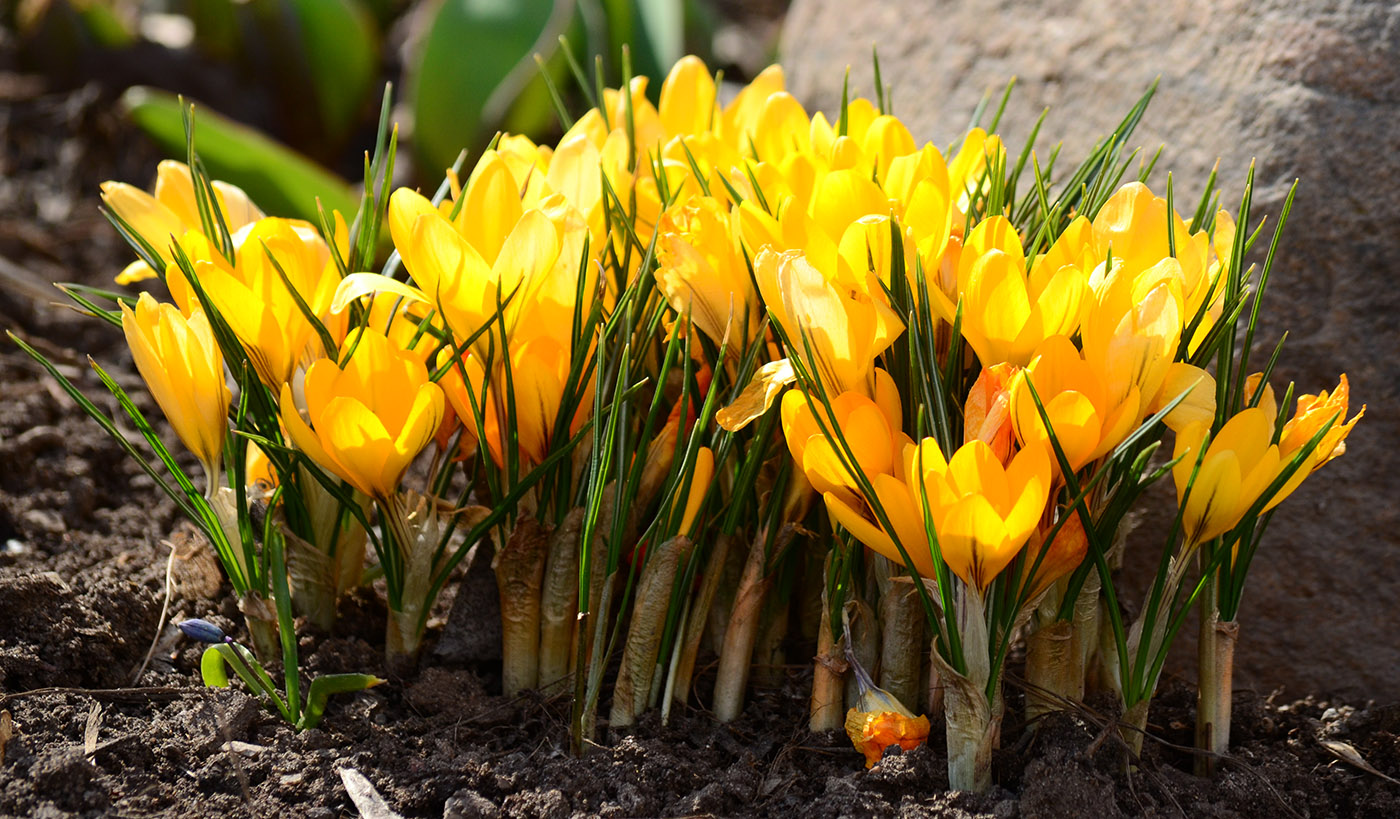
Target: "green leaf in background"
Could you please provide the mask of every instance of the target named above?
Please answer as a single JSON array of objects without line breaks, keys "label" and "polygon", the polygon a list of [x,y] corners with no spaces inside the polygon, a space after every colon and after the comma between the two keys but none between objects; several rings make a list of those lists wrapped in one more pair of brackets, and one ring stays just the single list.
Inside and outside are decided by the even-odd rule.
[{"label": "green leaf in background", "polygon": [[[229,120],[203,105],[196,105],[195,147],[212,176],[239,186],[268,214],[298,218],[317,223],[317,198],[327,210],[334,209],[351,218],[358,208],[359,196],[344,180],[317,164],[252,128]],[[170,156],[183,159],[186,153],[180,101],[176,96],[159,90],[137,86],[123,94],[123,103],[133,120]]]},{"label": "green leaf in background", "polygon": [[654,97],[659,93],[660,81],[684,54],[685,5],[683,0],[600,0],[606,11],[610,42],[608,52],[609,59],[619,66],[621,46],[629,45],[634,75],[653,77],[653,87],[649,87],[649,94]]},{"label": "green leaf in background", "polygon": [[379,66],[379,40],[374,20],[359,0],[284,0],[299,24],[299,37],[325,131],[337,140],[348,132],[371,97]]},{"label": "green leaf in background", "polygon": [[136,37],[127,24],[110,4],[88,0],[81,0],[73,4],[87,29],[100,46],[111,49],[117,49],[129,47],[135,43]]},{"label": "green leaf in background", "polygon": [[[539,82],[533,54],[552,55],[557,49],[557,38],[568,30],[575,16],[575,4],[570,0],[439,0],[425,5],[418,18],[420,47],[408,69],[408,94],[414,117],[414,145],[428,177],[450,166],[463,148],[480,144],[505,121],[515,101],[527,87]],[[548,112],[548,97],[542,97],[534,107]]]}]

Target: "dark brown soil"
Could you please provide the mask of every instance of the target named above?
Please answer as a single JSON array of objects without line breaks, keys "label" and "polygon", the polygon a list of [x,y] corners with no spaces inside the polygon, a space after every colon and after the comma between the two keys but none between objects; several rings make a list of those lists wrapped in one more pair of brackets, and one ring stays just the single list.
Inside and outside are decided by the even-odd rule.
[{"label": "dark brown soil", "polygon": [[[869,772],[843,735],[811,735],[804,726],[809,670],[788,668],[780,688],[755,692],[741,721],[719,726],[702,710],[682,709],[666,727],[651,713],[630,736],[610,737],[580,760],[567,754],[567,698],[502,698],[491,658],[499,637],[463,625],[488,621],[494,584],[478,570],[460,585],[458,613],[476,610],[478,617],[439,617],[418,674],[361,694],[334,698],[321,728],[297,734],[241,691],[206,690],[198,680],[199,649],[166,625],[146,670],[136,677],[152,643],[167,590],[166,564],[173,543],[170,620],[203,615],[236,632],[238,620],[212,559],[129,459],[17,347],[0,342],[0,709],[13,717],[14,735],[0,750],[0,816],[356,816],[338,771],[351,767],[372,782],[389,806],[403,816],[884,816],[1029,817],[1114,816],[1305,817],[1400,816],[1400,785],[1340,760],[1322,742],[1346,743],[1381,774],[1400,776],[1400,706],[1350,705],[1318,699],[1276,704],[1246,691],[1237,695],[1234,753],[1213,781],[1190,775],[1191,692],[1173,684],[1156,701],[1144,760],[1128,774],[1107,720],[1092,713],[1051,718],[1031,739],[1009,723],[990,794],[949,794],[938,728],[931,745],[886,760]],[[97,184],[104,179],[146,180],[157,158],[147,144],[109,113],[111,97],[95,88],[51,94],[42,80],[0,72],[0,256],[28,272],[32,280],[108,281],[128,257],[96,211]],[[48,306],[8,284],[0,289],[0,322],[46,352],[102,406],[110,406],[84,360],[91,353],[145,400],[118,333],[92,320]],[[348,602],[342,634],[303,640],[306,672],[378,671],[383,611],[365,596]],[[713,682],[702,672],[701,693]]]}]

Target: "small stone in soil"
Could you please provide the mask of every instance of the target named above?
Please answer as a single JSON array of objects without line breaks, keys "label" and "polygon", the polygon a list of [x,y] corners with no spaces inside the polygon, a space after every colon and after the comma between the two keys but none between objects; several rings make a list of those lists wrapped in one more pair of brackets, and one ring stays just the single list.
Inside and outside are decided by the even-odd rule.
[{"label": "small stone in soil", "polygon": [[444,807],[443,819],[497,819],[500,815],[500,809],[474,789],[462,789],[449,798]]}]

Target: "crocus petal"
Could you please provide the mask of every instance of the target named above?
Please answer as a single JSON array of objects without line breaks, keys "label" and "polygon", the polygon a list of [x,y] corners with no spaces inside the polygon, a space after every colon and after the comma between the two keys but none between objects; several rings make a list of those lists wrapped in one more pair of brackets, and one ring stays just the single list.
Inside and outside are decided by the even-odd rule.
[{"label": "crocus petal", "polygon": [[705,63],[694,55],[687,55],[677,62],[671,70],[663,83],[660,94],[658,112],[662,126],[670,134],[690,135],[707,131],[717,123],[717,97],[714,79]]},{"label": "crocus petal", "polygon": [[716,413],[716,420],[723,429],[736,431],[765,413],[779,392],[787,385],[796,380],[796,374],[787,358],[765,364],[759,368],[750,382],[734,402]]},{"label": "crocus petal", "polygon": [[945,514],[938,529],[939,541],[943,557],[949,568],[966,583],[982,591],[1009,562],[1016,552],[1005,548],[1004,523],[984,496],[972,495],[957,502]]},{"label": "crocus petal", "polygon": [[302,419],[295,406],[291,385],[283,383],[279,405],[282,423],[292,444],[318,465],[329,470],[340,478],[354,482],[338,463],[324,448],[317,433]]},{"label": "crocus petal", "polygon": [[519,187],[507,165],[495,151],[488,151],[482,156],[464,193],[465,201],[462,212],[470,216],[461,223],[462,235],[487,264],[494,264],[503,245],[522,214]]},{"label": "crocus petal", "polygon": [[327,452],[339,467],[342,475],[365,494],[378,498],[388,498],[394,491],[396,481],[386,480],[386,468],[394,454],[394,443],[381,421],[356,398],[338,395],[330,402],[321,418],[322,428],[319,432]]},{"label": "crocus petal", "polygon": [[[435,383],[429,382],[422,385],[415,394],[412,405],[394,442],[395,457],[406,468],[432,438],[444,415],[445,396],[441,388]],[[400,469],[396,478],[403,473]]]},{"label": "crocus petal", "polygon": [[431,300],[419,289],[399,281],[376,273],[358,272],[349,275],[342,279],[335,292],[330,309],[332,313],[340,313],[351,303],[366,296],[379,293],[389,293],[412,302],[432,304]]}]

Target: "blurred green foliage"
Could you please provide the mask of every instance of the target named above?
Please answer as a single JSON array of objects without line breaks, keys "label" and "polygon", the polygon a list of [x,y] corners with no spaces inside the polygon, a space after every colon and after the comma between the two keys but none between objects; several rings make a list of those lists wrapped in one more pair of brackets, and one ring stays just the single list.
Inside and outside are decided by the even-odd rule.
[{"label": "blurred green foliage", "polygon": [[[465,149],[480,149],[501,129],[545,139],[557,125],[552,101],[536,55],[558,88],[571,86],[560,37],[578,45],[581,54],[598,55],[603,82],[613,86],[621,80],[621,52],[628,48],[634,73],[660,78],[686,50],[709,42],[708,15],[696,0],[163,0],[22,0],[5,15],[35,53],[51,53],[58,62],[103,49],[118,55],[159,47],[189,51],[197,71],[202,63],[225,67],[255,97],[232,107],[262,117],[290,147],[255,129],[215,115],[215,109],[235,100],[199,100],[199,150],[216,176],[242,186],[269,212],[316,220],[315,199],[292,192],[315,191],[328,206],[341,208],[351,188],[325,167],[356,168],[345,149],[372,128],[384,82],[402,78],[403,104],[413,119],[409,138],[423,176],[436,178]],[[134,88],[124,99],[133,119],[174,157],[185,153],[174,95]],[[187,33],[188,43],[146,39],[155,13]]]},{"label": "blurred green foliage", "polygon": [[[348,220],[352,219],[359,205],[360,194],[341,178],[282,144],[253,129],[224,117],[216,112],[196,106],[195,148],[213,177],[233,182],[243,188],[256,203],[269,213],[300,217],[316,224],[318,218],[317,201],[329,212],[338,209]],[[183,103],[174,94],[145,87],[132,87],[123,96],[123,104],[132,119],[153,138],[167,155],[179,156],[186,151],[186,137],[181,114]]]}]

